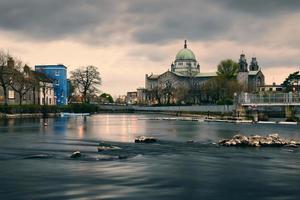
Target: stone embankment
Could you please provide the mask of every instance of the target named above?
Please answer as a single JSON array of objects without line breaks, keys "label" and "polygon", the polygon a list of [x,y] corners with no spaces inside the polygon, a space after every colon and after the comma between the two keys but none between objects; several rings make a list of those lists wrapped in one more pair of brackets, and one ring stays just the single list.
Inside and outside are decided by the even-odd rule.
[{"label": "stone embankment", "polygon": [[234,136],[230,139],[223,139],[218,142],[218,145],[232,147],[230,146],[243,147],[292,147],[296,148],[300,146],[300,143],[294,140],[293,139],[289,140],[282,138],[277,134],[269,134],[271,135],[264,136],[256,135],[250,136],[236,135]]}]

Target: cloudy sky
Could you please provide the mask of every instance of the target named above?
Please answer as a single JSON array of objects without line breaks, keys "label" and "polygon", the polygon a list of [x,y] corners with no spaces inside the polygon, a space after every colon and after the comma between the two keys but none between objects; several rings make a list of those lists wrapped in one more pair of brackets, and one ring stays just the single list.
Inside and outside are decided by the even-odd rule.
[{"label": "cloudy sky", "polygon": [[200,0],[67,0],[0,0],[0,48],[20,58],[32,67],[37,64],[64,64],[71,70],[79,66],[94,65],[98,67],[102,75],[103,82],[102,90],[111,93],[115,96],[144,86],[144,78],[146,73],[161,73],[167,70],[174,59],[176,54],[183,46],[183,40],[187,38],[189,47],[193,50],[201,66],[201,72],[208,72],[215,71],[220,60],[230,58],[237,60],[242,50],[250,61],[252,56],[256,56],[261,67],[265,74],[267,83],[280,83],[288,74],[300,69],[300,0]]}]

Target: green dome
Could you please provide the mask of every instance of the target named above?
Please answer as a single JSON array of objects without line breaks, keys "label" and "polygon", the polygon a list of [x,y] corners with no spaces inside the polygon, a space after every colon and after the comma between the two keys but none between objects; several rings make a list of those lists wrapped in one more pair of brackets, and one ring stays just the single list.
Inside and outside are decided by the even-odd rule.
[{"label": "green dome", "polygon": [[176,56],[176,61],[179,60],[191,60],[196,61],[196,59],[194,54],[191,50],[187,48],[184,48],[178,52]]}]

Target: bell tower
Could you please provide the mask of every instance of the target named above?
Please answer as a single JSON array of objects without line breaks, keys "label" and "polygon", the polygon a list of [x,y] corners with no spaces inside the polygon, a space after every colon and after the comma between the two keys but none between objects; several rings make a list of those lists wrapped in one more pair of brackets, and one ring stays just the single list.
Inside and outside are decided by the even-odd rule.
[{"label": "bell tower", "polygon": [[239,63],[238,61],[239,67],[239,72],[248,72],[248,65],[247,61],[245,57],[245,55],[243,52],[240,56]]},{"label": "bell tower", "polygon": [[259,69],[259,67],[256,57],[253,57],[250,64],[249,69],[251,71],[258,71]]}]

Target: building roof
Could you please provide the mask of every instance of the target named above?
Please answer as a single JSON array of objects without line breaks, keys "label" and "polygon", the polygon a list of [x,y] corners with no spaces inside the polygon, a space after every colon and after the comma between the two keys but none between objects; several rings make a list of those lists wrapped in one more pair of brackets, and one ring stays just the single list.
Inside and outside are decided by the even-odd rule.
[{"label": "building roof", "polygon": [[217,72],[209,72],[207,73],[199,73],[195,76],[198,77],[213,77],[217,76]]},{"label": "building roof", "polygon": [[148,79],[158,79],[159,75],[150,74],[152,75],[148,76]]},{"label": "building roof", "polygon": [[50,78],[45,74],[41,72],[33,71],[32,72],[33,74],[37,80],[44,82],[53,83],[53,80]]},{"label": "building roof", "polygon": [[[198,78],[203,77],[213,77],[217,76],[217,73],[215,72],[211,72],[207,73],[199,73],[191,77],[200,77]],[[171,72],[178,76],[185,77],[190,77],[190,76],[176,72]]]},{"label": "building roof", "polygon": [[253,76],[257,75],[260,71],[249,71],[249,76]]},{"label": "building roof", "polygon": [[187,41],[185,40],[184,48],[182,49],[177,53],[175,61],[180,61],[189,60],[189,61],[191,60],[196,61],[196,58],[192,50],[188,49],[187,47],[187,43],[186,43]]},{"label": "building roof", "polygon": [[50,69],[54,69],[61,68],[59,69],[63,68],[66,69],[68,68],[64,65],[62,64],[55,64],[57,65],[53,64],[55,65],[36,65],[35,68],[41,68]]},{"label": "building roof", "polygon": [[194,54],[190,49],[186,48],[182,49],[178,52],[176,56],[176,60],[174,61],[181,61],[188,60],[192,60],[196,61],[196,58]]}]

